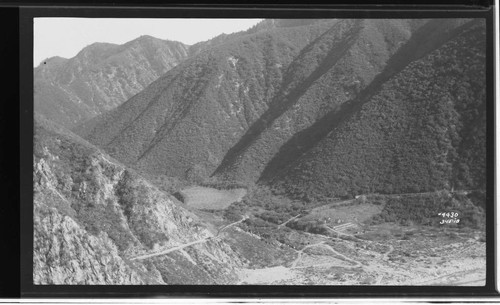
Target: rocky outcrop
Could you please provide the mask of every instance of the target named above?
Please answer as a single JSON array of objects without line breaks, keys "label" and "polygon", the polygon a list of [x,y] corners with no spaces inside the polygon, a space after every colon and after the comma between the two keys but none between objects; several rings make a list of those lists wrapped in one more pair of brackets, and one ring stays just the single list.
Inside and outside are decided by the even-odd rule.
[{"label": "rocky outcrop", "polygon": [[[235,278],[234,268],[243,265],[245,261],[220,239],[214,238],[216,233],[196,215],[182,208],[174,198],[158,189],[143,178],[71,133],[57,128],[47,121],[37,120],[35,131],[34,184],[34,284],[221,284],[230,282]],[[133,258],[143,254],[155,253],[194,242],[198,243],[171,253],[138,260]]]},{"label": "rocky outcrop", "polygon": [[[90,235],[83,229],[70,217],[59,213],[57,209],[48,207],[37,200],[35,204],[34,241],[34,283],[39,284],[97,284],[101,285],[112,284],[145,284],[145,281],[138,272],[132,268],[119,256],[117,248],[109,238],[106,233],[102,232],[97,236]],[[157,284],[163,283],[160,277],[156,280]]]}]

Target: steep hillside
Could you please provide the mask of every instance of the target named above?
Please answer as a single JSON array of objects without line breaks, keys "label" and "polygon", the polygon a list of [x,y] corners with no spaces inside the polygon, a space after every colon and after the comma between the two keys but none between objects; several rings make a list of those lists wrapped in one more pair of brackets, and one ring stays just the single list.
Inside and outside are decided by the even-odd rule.
[{"label": "steep hillside", "polygon": [[[287,194],[299,198],[305,195],[314,197],[364,194],[373,192],[388,193],[410,193],[453,188],[458,189],[485,189],[486,149],[485,41],[485,27],[482,20],[467,22],[445,35],[432,31],[439,43],[425,44],[418,43],[399,58],[411,61],[384,78],[384,72],[367,88],[337,111],[333,111],[304,131],[296,134],[280,150],[261,177],[261,182],[271,184]],[[433,41],[433,36],[424,35],[422,41]],[[422,51],[416,58],[410,55]]]},{"label": "steep hillside", "polygon": [[[141,177],[101,152],[96,148],[63,128],[37,116],[35,123],[34,154],[34,284],[224,284],[235,280],[234,269],[249,262],[232,249],[238,249],[225,243],[213,227],[205,223],[197,216],[181,207],[173,197],[159,190]],[[151,257],[140,257],[152,253]],[[162,250],[168,253],[158,255]]]},{"label": "steep hillside", "polygon": [[412,27],[412,22],[399,20],[347,20],[338,23],[327,31],[323,35],[302,51],[289,67],[282,90],[274,98],[270,107],[226,155],[214,175],[237,181],[243,177],[249,181],[257,180],[269,161],[293,135],[309,127],[330,111],[334,111],[344,103],[356,96],[371,83],[374,79],[390,62],[394,53],[412,37],[412,33],[419,25]]},{"label": "steep hillside", "polygon": [[112,155],[126,163],[131,164],[157,174],[166,174],[170,176],[189,176],[192,171],[206,177],[216,169],[227,152],[269,108],[274,98],[281,89],[285,75],[291,63],[307,45],[312,43],[338,21],[322,21],[309,26],[279,28],[252,34],[246,34],[200,53],[177,66],[140,93],[116,109],[79,128],[77,132],[94,144],[104,148]]},{"label": "steep hillside", "polygon": [[484,188],[485,154],[485,27],[483,21],[470,19],[358,20],[266,20],[255,27],[203,50],[174,68],[143,91],[116,109],[79,127],[77,132],[121,161],[149,173],[186,178],[199,182],[231,181],[266,184],[296,199],[311,195],[318,197],[332,197],[374,192],[385,193],[431,191],[445,189]]},{"label": "steep hillside", "polygon": [[[483,19],[333,19],[329,20],[266,20],[246,31],[223,36],[189,47],[183,60],[124,103],[72,128],[78,135],[36,113],[34,144],[34,279],[37,284],[271,284],[376,285],[442,283],[484,283],[486,271],[484,230],[487,197],[486,188],[486,27]],[[120,57],[115,45],[101,44],[89,48],[84,55],[97,65]],[[45,69],[46,76],[65,73],[72,59],[53,58]],[[77,102],[64,110],[79,115]],[[62,87],[52,93],[64,99]],[[127,66],[127,59],[116,67]]]},{"label": "steep hillside", "polygon": [[312,19],[267,19],[258,23],[252,27],[247,30],[228,34],[223,33],[209,40],[196,43],[189,47],[189,52],[190,56],[192,56],[212,48],[228,42],[234,39],[236,39],[244,35],[253,34],[266,31],[273,30],[278,28],[295,27],[307,25],[311,25],[315,23],[321,22],[324,20]]},{"label": "steep hillside", "polygon": [[74,57],[70,59],[55,57],[43,61],[34,71],[34,103],[35,111],[53,121],[70,128],[83,121],[100,114],[119,105],[137,93],[188,56],[188,47],[180,42],[166,41],[147,36],[142,36],[122,45],[104,43],[95,43],[85,48]]}]

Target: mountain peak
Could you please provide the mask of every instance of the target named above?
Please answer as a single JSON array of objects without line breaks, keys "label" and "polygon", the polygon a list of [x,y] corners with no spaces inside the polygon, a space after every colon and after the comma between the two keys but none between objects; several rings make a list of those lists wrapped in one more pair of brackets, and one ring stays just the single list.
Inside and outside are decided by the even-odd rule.
[{"label": "mountain peak", "polygon": [[[35,99],[36,109],[42,112],[48,118],[67,127],[71,127],[81,121],[89,119],[120,104],[143,89],[157,78],[187,57],[186,46],[180,43],[171,43],[149,36],[142,36],[132,41],[120,45],[111,43],[100,42],[92,43],[81,50],[76,56],[69,59],[54,57],[45,60],[34,70],[36,88]],[[110,82],[109,78],[114,78],[115,82]]]},{"label": "mountain peak", "polygon": [[82,51],[97,50],[102,49],[119,46],[117,44],[105,42],[95,42],[91,44],[82,49]]},{"label": "mountain peak", "polygon": [[253,33],[261,31],[269,30],[277,28],[283,28],[301,26],[310,25],[321,21],[321,19],[265,19],[258,23],[247,31],[247,33]]},{"label": "mountain peak", "polygon": [[110,55],[108,54],[113,51],[120,45],[104,42],[96,42],[87,46],[80,51],[75,57],[82,57],[101,58],[105,58]]},{"label": "mountain peak", "polygon": [[128,42],[130,43],[139,42],[139,43],[155,41],[164,41],[164,40],[148,35],[142,35],[137,38],[130,41]]},{"label": "mountain peak", "polygon": [[142,35],[138,37],[137,40],[159,40],[161,39],[148,35]]}]

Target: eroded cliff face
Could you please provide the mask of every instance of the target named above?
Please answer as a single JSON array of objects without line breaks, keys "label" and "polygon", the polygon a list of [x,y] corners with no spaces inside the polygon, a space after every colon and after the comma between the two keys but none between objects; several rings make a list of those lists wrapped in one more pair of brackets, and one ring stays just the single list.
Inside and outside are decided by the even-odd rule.
[{"label": "eroded cliff face", "polygon": [[[36,119],[34,165],[34,284],[223,284],[233,281],[235,277],[234,269],[245,264],[244,260],[219,238],[216,238],[216,229],[206,224],[196,215],[186,210],[170,195],[160,191],[143,178],[112,159],[76,136],[46,121]],[[174,251],[142,259],[137,257],[168,251],[173,248],[179,248]]]},{"label": "eroded cliff face", "polygon": [[[35,206],[34,241],[34,280],[35,284],[144,284],[145,281],[140,274],[121,259],[115,246],[106,233],[102,232],[97,236],[92,236],[82,229],[75,220],[68,216],[60,214],[57,210],[37,201]],[[151,283],[163,283],[160,277]]]}]

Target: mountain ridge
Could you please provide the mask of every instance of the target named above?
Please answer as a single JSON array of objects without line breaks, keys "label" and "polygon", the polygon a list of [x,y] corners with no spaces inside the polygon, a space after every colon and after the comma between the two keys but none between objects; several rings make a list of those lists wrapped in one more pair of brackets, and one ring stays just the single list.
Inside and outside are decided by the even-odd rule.
[{"label": "mountain ridge", "polygon": [[[79,134],[127,164],[147,172],[183,178],[197,176],[201,179],[266,184],[270,183],[288,163],[293,163],[341,125],[352,120],[362,107],[389,82],[417,62],[430,60],[429,54],[453,44],[452,52],[461,52],[462,46],[453,41],[470,34],[469,29],[485,27],[483,23],[469,19],[379,20],[354,20],[344,19],[311,22],[297,26],[271,28],[234,36],[223,44],[208,49],[185,61],[153,83],[144,91],[104,116],[77,130]],[[468,167],[479,168],[462,158],[454,167],[463,167],[462,173],[468,172]],[[456,60],[453,54],[442,55],[443,60]],[[438,157],[427,156],[429,162],[440,162]],[[434,144],[428,143],[421,150],[431,149]],[[292,183],[299,185],[303,183],[299,178]],[[452,178],[459,184],[468,183]],[[439,111],[449,111],[444,105]],[[474,56],[481,56],[481,49]],[[456,140],[452,145],[461,145]],[[317,195],[326,195],[324,190]],[[429,122],[422,117],[422,122]]]},{"label": "mountain ridge", "polygon": [[[89,119],[80,120],[72,130],[35,110],[33,148],[34,226],[33,278],[35,284],[152,285],[290,284],[295,285],[402,285],[483,283],[486,276],[485,214],[487,209],[487,109],[492,101],[487,100],[486,20],[461,18],[437,19],[389,19],[265,20],[245,31],[217,37],[182,49],[183,58],[165,73],[151,68],[170,61],[176,49],[164,46],[164,42],[146,35],[120,46],[96,43],[79,54],[88,61],[87,70],[141,63],[149,75],[160,75],[125,101]],[[56,82],[58,77],[71,83],[70,59],[48,58],[44,82]],[[116,82],[117,70],[110,69],[109,83]],[[66,111],[78,113],[72,103],[67,103]],[[124,54],[140,56],[131,63]],[[84,104],[89,112],[96,105]],[[156,53],[159,44],[164,52]],[[467,279],[456,279],[466,273]]]},{"label": "mountain ridge", "polygon": [[106,43],[94,43],[84,48],[75,56],[69,59],[54,57],[47,59],[34,69],[34,104],[35,110],[51,120],[69,128],[117,106],[141,90],[150,83],[188,56],[188,46],[178,42],[161,40],[151,37],[140,37],[122,45]]},{"label": "mountain ridge", "polygon": [[[164,104],[158,105],[172,105],[172,98],[186,100],[190,97],[182,97],[182,93],[176,89],[182,87],[181,82],[189,86],[196,86],[199,93],[208,87],[208,91],[204,93],[204,101],[199,100],[198,104],[204,107],[209,103],[213,103],[211,107],[216,107],[219,114],[227,118],[232,117],[233,133],[236,133],[258,117],[258,113],[265,111],[268,95],[269,99],[278,88],[282,68],[279,66],[285,66],[283,62],[291,60],[290,53],[300,51],[292,48],[296,43],[292,44],[286,40],[296,41],[302,40],[302,44],[307,44],[307,37],[300,37],[295,29],[285,30],[285,35],[279,39],[275,33],[259,33],[247,35],[234,39],[215,49],[210,49],[190,59],[151,85],[149,89],[151,96],[156,96],[162,92],[169,95],[169,99],[163,98]],[[214,99],[223,100],[228,98],[235,100],[243,99],[246,106],[236,108],[233,103],[223,104],[213,101]],[[142,134],[145,130],[156,129],[151,126],[155,120],[148,120],[143,123],[152,127],[136,127],[135,133]],[[125,146],[126,135],[120,136],[118,131],[115,136],[99,142],[103,145],[110,145],[112,139],[118,136]],[[283,53],[279,56],[275,53],[277,43],[282,45],[281,49]],[[158,110],[151,113],[172,113],[173,109],[167,110]],[[139,143],[150,143],[152,135],[148,135],[146,141],[140,140]],[[312,35],[320,35],[319,27],[310,30],[316,32]],[[258,99],[259,103],[251,103],[250,98]],[[177,119],[168,119],[169,124],[173,124]],[[216,77],[207,77],[207,73],[216,74]],[[267,46],[264,50],[260,50],[260,44]],[[218,124],[216,119],[207,124]],[[241,79],[249,80],[247,84],[242,83]],[[172,89],[162,91],[161,86]],[[140,109],[148,109],[143,103]],[[187,109],[184,101],[179,111],[183,107]],[[134,117],[141,118],[137,111]],[[115,115],[110,113],[106,115],[110,118]],[[197,98],[196,94],[189,94],[193,98]],[[152,98],[148,103],[152,103],[156,100]],[[193,88],[186,92],[194,93]],[[123,110],[117,108],[113,113]],[[86,131],[77,130],[84,135]],[[265,99],[261,99],[261,95],[266,95]],[[138,94],[137,99],[144,98]],[[139,106],[130,99],[129,104],[133,103]],[[129,107],[125,104],[119,108]],[[116,121],[116,118],[108,121]],[[200,76],[195,78],[196,73]],[[166,120],[161,118],[160,122]],[[245,68],[240,68],[242,64]],[[137,156],[141,155],[138,151]]]},{"label": "mountain ridge", "polygon": [[[462,187],[473,188],[480,188],[484,181],[484,175],[485,163],[484,165],[485,151],[484,124],[479,128],[484,130],[478,132],[475,145],[471,145],[468,139],[459,133],[465,132],[463,131],[453,131],[449,134],[438,132],[434,135],[431,133],[427,135],[427,138],[422,138],[422,136],[417,134],[413,136],[416,141],[421,141],[425,148],[425,150],[414,146],[413,151],[414,156],[408,152],[392,153],[388,154],[393,156],[383,162],[379,159],[377,161],[387,166],[385,171],[389,171],[384,175],[382,175],[381,181],[386,181],[381,184],[377,183],[367,184],[366,179],[359,177],[359,174],[351,173],[348,175],[353,175],[358,177],[350,179],[359,181],[357,183],[353,182],[351,187],[349,187],[349,180],[345,181],[340,180],[337,182],[332,182],[338,179],[342,175],[330,172],[324,176],[317,171],[325,172],[330,168],[330,164],[352,164],[353,160],[340,162],[335,162],[335,157],[330,156],[332,163],[321,162],[321,165],[315,170],[309,171],[305,176],[311,175],[315,176],[314,181],[308,180],[312,178],[299,179],[300,182],[296,181],[290,184],[290,180],[297,179],[297,171],[305,173],[305,168],[311,168],[312,164],[307,160],[314,159],[313,155],[318,153],[313,151],[321,150],[317,146],[325,145],[329,137],[335,137],[336,133],[331,129],[327,129],[329,135],[323,134],[318,142],[323,144],[316,144],[311,153],[301,153],[296,162],[291,160],[285,156],[293,155],[293,145],[283,146],[283,153],[275,157],[282,165],[284,162],[291,161],[283,168],[281,173],[276,173],[276,164],[274,170],[271,168],[267,170],[274,173],[267,177],[274,176],[269,180],[277,180],[279,185],[281,181],[289,181],[286,184],[290,187],[293,185],[302,185],[301,188],[305,189],[310,188],[306,193],[310,196],[314,196],[314,193],[319,194],[324,194],[328,196],[333,193],[342,194],[347,190],[354,190],[354,194],[358,193],[379,192],[412,192],[426,190],[438,190],[442,188],[451,188],[453,185]],[[454,119],[450,122],[451,126],[460,126],[460,117],[466,115],[460,107],[450,100],[450,93],[455,91],[452,89],[448,89],[443,85],[445,89],[441,89],[443,96],[449,96],[445,98],[446,102],[438,100],[436,106],[429,105],[423,106],[427,111],[431,111],[432,116],[441,117],[439,121],[430,120],[422,116],[421,121],[430,124],[447,124],[447,120]],[[473,21],[456,30],[456,39],[449,40],[439,48],[432,52],[427,54],[427,58],[439,56],[446,60],[449,55],[443,55],[438,51],[450,46],[450,44],[456,44],[455,40],[461,41],[463,47],[466,36],[469,40],[473,35],[465,36],[463,30],[467,33],[474,33],[478,36],[477,41],[484,37],[484,32],[480,33],[483,24],[479,21]],[[461,103],[467,103],[476,107],[479,115],[477,119],[485,113],[483,108],[485,104],[484,97],[484,86],[481,90],[479,86],[478,90],[472,91],[468,94],[476,94],[476,98],[470,97],[464,98]],[[469,67],[470,73],[476,74],[478,80],[471,81],[466,78],[456,76],[450,77],[450,81],[460,82],[465,85],[467,83],[475,83],[486,76],[480,74],[485,68],[481,66],[481,57],[476,57],[473,69]],[[413,165],[404,164],[410,167],[405,170],[397,167],[405,163],[404,159],[410,159],[414,158],[420,168],[425,168],[429,166],[429,173],[419,171],[419,174],[409,175],[407,173],[418,169]],[[479,152],[482,151],[475,160],[471,159],[465,160],[463,159],[467,153],[461,152],[458,143],[463,143],[463,141],[468,141],[469,145],[467,149]],[[441,68],[442,63],[431,65],[427,63],[426,69],[429,71],[442,69],[446,72],[440,72],[443,76],[450,69],[446,67]],[[430,149],[438,149],[438,154],[444,153],[445,159],[441,159],[440,155],[435,156],[428,156],[418,161],[418,158],[422,158],[421,154],[427,154]],[[457,170],[463,166],[476,168],[474,173],[470,175],[465,173],[461,174],[457,174]],[[456,69],[465,69],[467,64],[462,58],[461,62],[454,58]],[[406,150],[405,146],[399,147],[397,143],[391,143],[389,149],[394,150]],[[476,55],[485,52],[480,44],[477,48],[470,52],[468,56],[477,52]],[[433,87],[429,84],[429,80],[419,75],[421,81],[414,80],[415,83],[427,83],[429,87]],[[329,184],[317,187],[324,189],[320,191],[311,185],[321,185],[323,180],[330,180]],[[424,139],[431,139],[436,137],[437,144],[426,143]],[[413,67],[418,64],[423,65],[424,59],[412,62]],[[385,138],[388,140],[382,140],[390,143],[390,136],[386,135],[384,136],[380,135],[381,139]],[[399,135],[402,143],[409,143],[410,139],[406,139]],[[410,75],[412,68],[408,67],[403,75]],[[413,119],[408,118],[408,122],[416,122],[414,124],[422,125],[424,123],[417,122]],[[353,170],[341,170],[337,169],[336,171],[340,171],[344,175]],[[311,135],[305,134],[301,137],[305,139],[311,139]],[[390,94],[386,88],[382,87],[382,91],[386,95]],[[394,132],[392,127],[386,126],[387,132]],[[371,152],[374,148],[364,148],[367,153]],[[384,82],[384,86],[387,87],[387,83],[394,83],[394,79],[388,82]],[[392,107],[395,109],[402,109],[401,105]],[[431,92],[439,92],[437,88],[433,88]],[[366,101],[372,100],[374,96],[368,97]],[[317,130],[320,131],[324,129],[318,125]],[[332,151],[324,147],[323,152]],[[377,165],[363,165],[369,167],[377,167]],[[433,165],[429,165],[428,160],[432,160]],[[295,192],[289,189],[287,192],[292,194]],[[366,107],[360,104],[359,110]],[[378,176],[382,173],[382,169],[379,169]],[[432,96],[428,98],[432,100],[437,98]],[[261,180],[269,179],[263,176]],[[473,102],[475,98],[480,102]],[[403,77],[401,74],[396,79]],[[398,93],[398,88],[393,91]],[[450,119],[444,119],[447,115]],[[439,130],[437,126],[432,128]],[[321,158],[324,160],[326,154]],[[365,109],[364,116],[367,116]],[[355,154],[351,152],[350,155],[352,156]],[[342,122],[337,125],[342,126]],[[375,96],[381,93],[379,91]],[[453,158],[448,161],[447,158]],[[362,163],[360,159],[358,164]],[[371,168],[369,172],[374,171]],[[292,174],[290,171],[296,171]],[[427,178],[422,180],[423,176]],[[430,109],[434,106],[434,110]],[[345,115],[341,118],[345,119]],[[303,185],[305,183],[310,186]],[[464,128],[465,131],[468,129]],[[331,178],[326,178],[328,176]]]},{"label": "mountain ridge", "polygon": [[[422,33],[416,33],[413,35],[419,35],[413,41],[409,40],[407,45],[398,50],[389,61],[386,69],[377,74],[373,81],[358,94],[355,99],[347,101],[341,105],[339,110],[326,114],[323,119],[316,122],[317,130],[324,130],[325,134],[320,138],[331,132],[335,127],[327,127],[321,126],[323,122],[335,122],[335,125],[339,125],[350,117],[347,112],[353,113],[375,94],[384,83],[401,71],[409,64],[414,61],[432,51],[432,49],[426,50],[421,44],[421,40],[424,36],[427,41],[429,38],[429,30],[434,32],[431,34],[437,37],[435,24],[426,24],[427,29],[421,29]],[[289,156],[295,154],[294,150],[298,146],[287,145],[282,147],[284,153],[274,156],[274,160],[269,163],[267,167],[263,172],[259,180],[265,180],[267,173],[274,172],[286,162],[290,162],[289,160],[285,161],[285,154]],[[306,139],[311,139],[311,135],[304,130],[303,140],[291,138],[290,143],[297,142],[301,143]],[[452,37],[464,29],[461,27],[458,28],[448,33],[443,34]],[[415,51],[424,49],[422,55],[417,55],[409,54],[409,50]],[[396,67],[390,61],[399,62]],[[342,113],[344,109],[348,109],[352,107],[353,110],[347,110]],[[301,151],[296,154],[302,154],[305,152]],[[433,46],[434,50],[440,46]],[[276,162],[281,162],[281,164],[273,164]],[[311,147],[312,144],[308,144],[307,147]],[[312,125],[310,128],[313,129]]]}]

